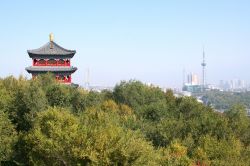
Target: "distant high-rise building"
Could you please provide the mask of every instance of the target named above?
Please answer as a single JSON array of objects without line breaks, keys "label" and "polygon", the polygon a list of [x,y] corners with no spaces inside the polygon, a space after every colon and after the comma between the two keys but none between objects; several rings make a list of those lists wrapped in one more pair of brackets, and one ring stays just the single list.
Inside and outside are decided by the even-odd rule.
[{"label": "distant high-rise building", "polygon": [[232,79],[234,80],[226,81],[221,80],[219,86],[221,90],[230,91],[246,91],[248,89],[248,85],[246,81],[244,80],[236,79]]},{"label": "distant high-rise building", "polygon": [[187,75],[187,84],[192,85],[199,85],[199,79],[197,74],[196,74],[191,73]]},{"label": "distant high-rise building", "polygon": [[219,87],[222,89],[224,89],[225,84],[223,80],[220,80]]},{"label": "distant high-rise building", "polygon": [[194,74],[192,76],[192,85],[198,85],[199,83],[198,75]]}]

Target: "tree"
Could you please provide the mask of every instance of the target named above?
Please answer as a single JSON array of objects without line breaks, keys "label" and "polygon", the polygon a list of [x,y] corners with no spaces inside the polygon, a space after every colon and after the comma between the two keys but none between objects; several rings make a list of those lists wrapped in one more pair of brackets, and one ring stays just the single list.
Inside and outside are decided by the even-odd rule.
[{"label": "tree", "polygon": [[45,91],[47,91],[47,89],[53,85],[59,84],[58,83],[57,81],[56,83],[55,76],[55,75],[51,73],[45,73],[47,74],[42,74],[38,75],[38,78],[37,76],[36,80],[39,84],[41,88]]},{"label": "tree", "polygon": [[50,108],[46,111],[38,113],[38,115],[34,123],[33,129],[29,131],[28,135],[25,138],[27,145],[32,148],[29,154],[30,164],[45,165],[49,163],[52,165],[88,165],[86,164],[95,165],[155,165],[159,157],[153,147],[139,134],[133,131],[124,129],[114,122],[108,113],[104,112],[86,112],[82,115],[80,120],[69,112],[62,109],[54,108]]},{"label": "tree", "polygon": [[244,165],[245,163],[241,159],[242,146],[240,141],[232,137],[231,137],[226,140],[227,139],[218,140],[217,138],[207,135],[203,137],[202,137],[199,143],[200,146],[206,154],[211,163],[211,165]]},{"label": "tree", "polygon": [[31,126],[31,123],[35,117],[38,112],[46,110],[48,106],[48,102],[44,91],[43,90],[39,85],[39,82],[35,80],[32,80],[27,88],[24,89],[23,100],[27,109],[25,114],[24,115],[24,123],[30,124]]},{"label": "tree", "polygon": [[[84,144],[83,138],[80,136],[84,136],[79,132],[79,120],[64,109],[50,108],[46,111],[38,113],[38,115],[35,121],[32,129],[25,138],[28,146],[32,147],[30,153],[29,151],[30,164],[41,165],[46,165],[50,162],[50,165],[77,165],[78,161],[76,154],[77,149],[81,149]],[[87,161],[83,155],[81,160],[79,162],[83,162]]]},{"label": "tree", "polygon": [[60,85],[57,84],[49,86],[46,92],[46,97],[47,95],[48,102],[50,106],[69,107],[70,105],[70,87],[68,87],[65,85]]},{"label": "tree", "polygon": [[39,85],[39,82],[38,82],[34,80],[28,81],[20,81],[19,79],[17,86],[13,91],[12,94],[14,91],[12,102],[9,107],[9,113],[12,120],[17,126],[17,130],[20,131],[28,131],[31,125],[31,122],[34,118],[37,112],[44,110],[46,110],[47,106],[47,100],[45,94],[43,90]]},{"label": "tree", "polygon": [[189,166],[194,165],[192,160],[187,156],[187,148],[179,143],[177,140],[174,140],[170,145],[168,148],[162,148],[161,151],[163,156],[161,160],[161,165],[172,166]]},{"label": "tree", "polygon": [[11,157],[13,153],[14,149],[13,149],[15,144],[17,140],[17,133],[15,130],[14,126],[8,118],[7,114],[0,110],[0,162],[10,160]]},{"label": "tree", "polygon": [[77,114],[82,112],[85,111],[87,106],[86,105],[86,99],[88,95],[88,92],[80,88],[72,88],[71,93],[71,97],[70,102],[72,106],[72,112]]},{"label": "tree", "polygon": [[103,101],[103,97],[101,93],[96,92],[92,91],[90,91],[87,95],[85,102],[86,106],[85,108],[100,106],[100,105]]},{"label": "tree", "polygon": [[11,103],[12,105],[13,99],[13,98],[6,89],[1,83],[0,81],[0,110],[5,111],[3,112],[7,112],[11,111],[9,110]]},{"label": "tree", "polygon": [[247,112],[244,106],[240,105],[234,105],[234,106],[229,109],[229,110],[225,112],[226,117],[229,119],[229,126],[237,136],[240,139],[247,145],[250,145],[250,120],[247,116]]},{"label": "tree", "polygon": [[134,109],[136,109],[141,106],[152,103],[152,102],[156,102],[160,100],[165,100],[164,92],[162,92],[160,88],[155,87],[151,86],[147,86],[140,82],[140,81],[131,80],[128,82],[124,82],[124,81],[119,84],[114,88],[114,92],[113,94],[116,101],[118,103],[126,104]]},{"label": "tree", "polygon": [[[93,164],[100,165],[157,165],[160,156],[158,152],[154,150],[153,146],[144,139],[142,135],[138,132],[122,127],[118,118],[119,114],[110,110],[110,112],[91,109],[85,112],[81,118],[82,122],[88,130],[89,140],[91,140],[91,144],[89,146],[95,156],[96,160],[94,160]],[[115,108],[113,103],[111,108]]]}]

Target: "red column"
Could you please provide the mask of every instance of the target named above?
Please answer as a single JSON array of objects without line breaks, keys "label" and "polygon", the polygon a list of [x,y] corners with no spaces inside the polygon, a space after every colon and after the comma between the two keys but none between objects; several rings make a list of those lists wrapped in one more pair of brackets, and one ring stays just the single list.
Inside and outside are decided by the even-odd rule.
[{"label": "red column", "polygon": [[66,76],[64,74],[63,79],[64,84],[66,81]]},{"label": "red column", "polygon": [[71,83],[71,75],[69,75],[69,83]]},{"label": "red column", "polygon": [[38,65],[37,62],[38,64],[38,59],[33,59],[33,66],[37,66]]},{"label": "red column", "polygon": [[70,61],[71,60],[67,59],[65,61],[65,66],[70,66]]}]

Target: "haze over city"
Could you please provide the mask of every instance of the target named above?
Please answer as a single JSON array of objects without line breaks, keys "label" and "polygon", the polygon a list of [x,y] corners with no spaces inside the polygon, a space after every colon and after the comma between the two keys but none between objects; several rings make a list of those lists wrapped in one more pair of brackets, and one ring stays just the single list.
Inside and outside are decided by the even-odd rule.
[{"label": "haze over city", "polygon": [[208,83],[217,83],[221,80],[231,80],[236,78],[250,81],[247,72],[250,68],[248,60],[250,53],[250,20],[249,1],[228,1],[224,0],[203,2],[194,0],[190,1],[147,1],[143,0],[133,1],[129,0],[125,1],[46,1],[10,1],[2,2],[0,8],[1,32],[0,46],[1,54],[0,77],[5,77],[11,75],[17,76],[21,74],[31,77],[24,69],[32,63],[27,53],[27,49],[35,49],[49,41],[48,35],[53,32],[55,36],[55,42],[68,49],[75,49],[77,52],[71,63],[78,67],[78,71],[73,76],[73,82],[83,85],[86,71],[89,67],[90,73],[90,85],[113,86],[122,80],[137,79],[145,82],[167,87],[181,87],[183,77],[183,70],[196,73],[201,77],[202,47],[205,46],[207,68],[206,69],[206,79]]}]

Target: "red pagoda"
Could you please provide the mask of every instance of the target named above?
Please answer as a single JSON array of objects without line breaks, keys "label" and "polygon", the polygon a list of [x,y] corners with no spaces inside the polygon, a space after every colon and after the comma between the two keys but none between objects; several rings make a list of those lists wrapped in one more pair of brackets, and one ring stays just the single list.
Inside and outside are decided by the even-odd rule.
[{"label": "red pagoda", "polygon": [[72,67],[70,61],[72,59],[76,52],[75,50],[69,50],[62,47],[57,44],[53,41],[53,34],[50,34],[50,41],[43,46],[37,49],[29,50],[27,50],[28,54],[31,59],[32,57],[33,65],[29,67],[25,67],[27,72],[32,74],[32,78],[34,78],[39,74],[50,72],[54,74],[56,78],[59,82],[67,84],[71,84],[72,79],[71,74],[75,72],[77,69],[76,67]]}]

